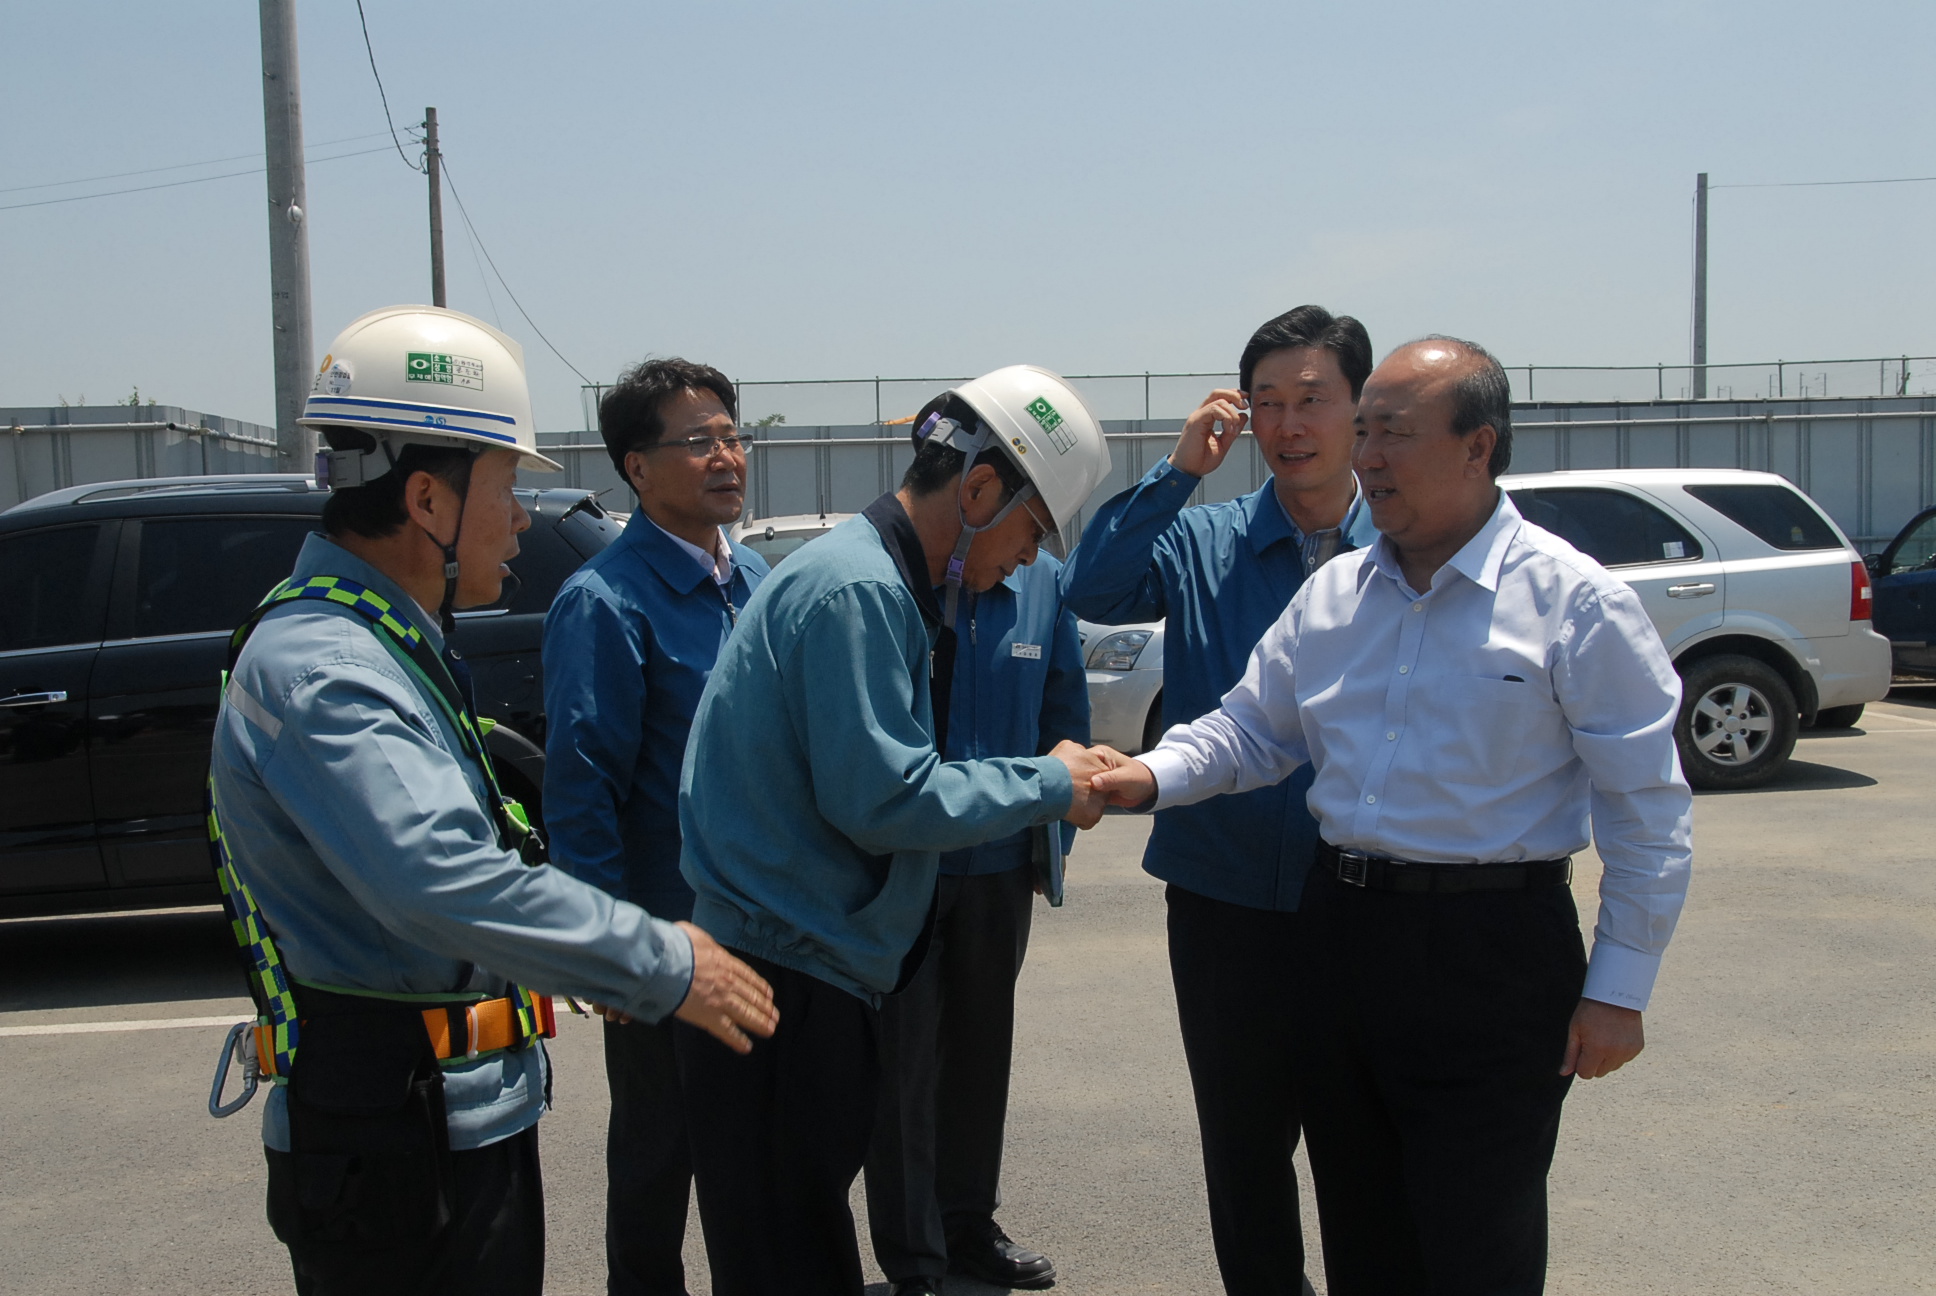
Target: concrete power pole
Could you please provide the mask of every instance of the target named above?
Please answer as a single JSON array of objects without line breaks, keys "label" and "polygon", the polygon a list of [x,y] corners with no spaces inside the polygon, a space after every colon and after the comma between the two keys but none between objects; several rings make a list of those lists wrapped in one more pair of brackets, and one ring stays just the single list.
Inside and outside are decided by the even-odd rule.
[{"label": "concrete power pole", "polygon": [[313,359],[309,265],[306,229],[306,187],[294,0],[259,0],[263,77],[277,439],[281,471],[309,472],[314,452],[314,436],[297,424],[307,394]]},{"label": "concrete power pole", "polygon": [[429,181],[429,208],[433,305],[440,308],[447,307],[441,197],[440,158],[437,111],[434,107],[427,107],[425,124],[426,138],[425,164]]},{"label": "concrete power pole", "polygon": [[1708,242],[1708,173],[1697,173],[1692,360],[1692,396],[1698,400],[1707,396]]}]

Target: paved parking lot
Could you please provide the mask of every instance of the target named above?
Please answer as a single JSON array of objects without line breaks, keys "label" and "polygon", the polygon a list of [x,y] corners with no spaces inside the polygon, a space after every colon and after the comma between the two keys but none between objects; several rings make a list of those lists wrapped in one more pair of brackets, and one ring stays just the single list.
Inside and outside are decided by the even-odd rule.
[{"label": "paved parking lot", "polygon": [[[1849,734],[1805,735],[1787,776],[1769,789],[1697,799],[1695,887],[1648,1020],[1650,1049],[1619,1075],[1574,1089],[1552,1181],[1554,1293],[1896,1293],[1936,1288],[1936,870],[1936,697],[1900,692]],[[256,1110],[216,1123],[202,1110],[220,1026],[24,1034],[50,1026],[246,1015],[222,921],[209,911],[0,923],[0,1071],[8,1101],[0,1137],[0,1292],[216,1293],[286,1289],[284,1260],[263,1222]],[[1163,950],[1161,889],[1136,867],[1144,824],[1115,818],[1081,842],[1065,909],[1041,910],[1024,980],[1004,1219],[1015,1236],[1052,1254],[1070,1293],[1215,1291],[1194,1129]],[[542,1125],[550,1211],[550,1292],[601,1293],[603,1086],[595,1027],[567,1020],[557,1043],[557,1108]],[[1597,870],[1589,858],[1575,885],[1589,914]],[[693,1291],[707,1291],[694,1218]],[[950,1292],[990,1290],[957,1280]]]}]

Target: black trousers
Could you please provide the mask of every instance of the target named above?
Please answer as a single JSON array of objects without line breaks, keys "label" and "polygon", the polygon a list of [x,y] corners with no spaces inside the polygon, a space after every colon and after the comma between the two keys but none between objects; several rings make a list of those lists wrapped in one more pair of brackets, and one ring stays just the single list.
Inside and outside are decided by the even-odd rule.
[{"label": "black trousers", "polygon": [[1232,1296],[1296,1296],[1303,1291],[1305,1258],[1293,1155],[1299,1138],[1300,1106],[1294,1063],[1297,1047],[1292,1008],[1303,916],[1224,903],[1172,885],[1166,889],[1169,952],[1179,1020],[1198,1116],[1213,1242],[1225,1291]]},{"label": "black trousers", "polygon": [[536,1125],[518,1134],[479,1149],[451,1153],[452,1211],[450,1222],[436,1233],[376,1247],[365,1241],[329,1243],[306,1242],[301,1235],[297,1184],[291,1155],[265,1148],[268,1165],[268,1220],[290,1251],[298,1296],[539,1296],[543,1286],[545,1219]]},{"label": "black trousers", "polygon": [[1027,948],[1034,898],[1032,869],[1024,866],[993,875],[940,877],[932,941],[922,967],[904,991],[883,1001],[880,1018],[882,1072],[879,1108],[865,1170],[870,1233],[876,1257],[889,1281],[946,1275],[948,1260],[947,1238],[975,1221],[991,1219],[1000,1202],[999,1186],[1013,1042],[1015,985]]},{"label": "black trousers", "polygon": [[862,1296],[862,1271],[848,1194],[866,1156],[877,1102],[879,1067],[878,1012],[871,1004],[816,978],[734,950],[771,984],[781,1023],[771,1040],[755,1040],[752,1054],[742,1057],[699,1029],[677,1022],[675,1036],[702,1224],[716,1296]]},{"label": "black trousers", "polygon": [[656,1024],[605,1022],[603,1029],[604,1058],[611,1102],[606,1151],[607,1173],[606,1253],[609,1296],[684,1296],[686,1289],[683,1256],[692,1174],[674,1044],[673,1019]]},{"label": "black trousers", "polygon": [[1305,969],[1297,981],[1304,1124],[1319,1206],[1327,1279],[1332,1296],[1519,1296],[1543,1291],[1547,1251],[1546,1183],[1569,1079],[1558,1075],[1569,1024],[1584,982],[1585,959],[1572,893],[1564,884],[1527,891],[1443,895],[1394,893],[1349,886],[1319,868],[1303,895]]}]

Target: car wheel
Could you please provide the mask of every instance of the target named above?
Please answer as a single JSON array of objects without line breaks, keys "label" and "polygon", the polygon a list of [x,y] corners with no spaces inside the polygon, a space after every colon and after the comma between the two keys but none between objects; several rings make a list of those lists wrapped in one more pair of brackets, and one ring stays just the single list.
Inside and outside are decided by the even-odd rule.
[{"label": "car wheel", "polygon": [[1160,693],[1152,700],[1143,729],[1141,750],[1147,752],[1158,744],[1165,730],[1162,718],[1162,698]]},{"label": "car wheel", "polygon": [[1818,710],[1813,727],[1819,730],[1842,730],[1854,727],[1860,721],[1865,709],[1865,704],[1855,704]]},{"label": "car wheel", "polygon": [[1674,735],[1685,775],[1692,787],[1708,789],[1734,789],[1758,786],[1773,777],[1791,755],[1799,728],[1798,707],[1791,689],[1778,671],[1753,657],[1728,654],[1700,659],[1683,672],[1683,700]]}]

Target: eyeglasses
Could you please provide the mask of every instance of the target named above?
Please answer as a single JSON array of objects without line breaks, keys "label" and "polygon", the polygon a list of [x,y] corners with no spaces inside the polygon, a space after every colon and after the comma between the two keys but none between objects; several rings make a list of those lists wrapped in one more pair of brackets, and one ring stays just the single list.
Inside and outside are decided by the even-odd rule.
[{"label": "eyeglasses", "polygon": [[720,436],[699,436],[675,440],[664,440],[644,448],[647,452],[671,448],[683,448],[692,459],[708,459],[723,451],[730,455],[743,454],[749,439],[733,433]]},{"label": "eyeglasses", "polygon": [[1053,533],[1053,528],[1044,523],[1028,501],[1023,501],[1022,506],[1039,532],[1035,542],[1039,545]]}]

